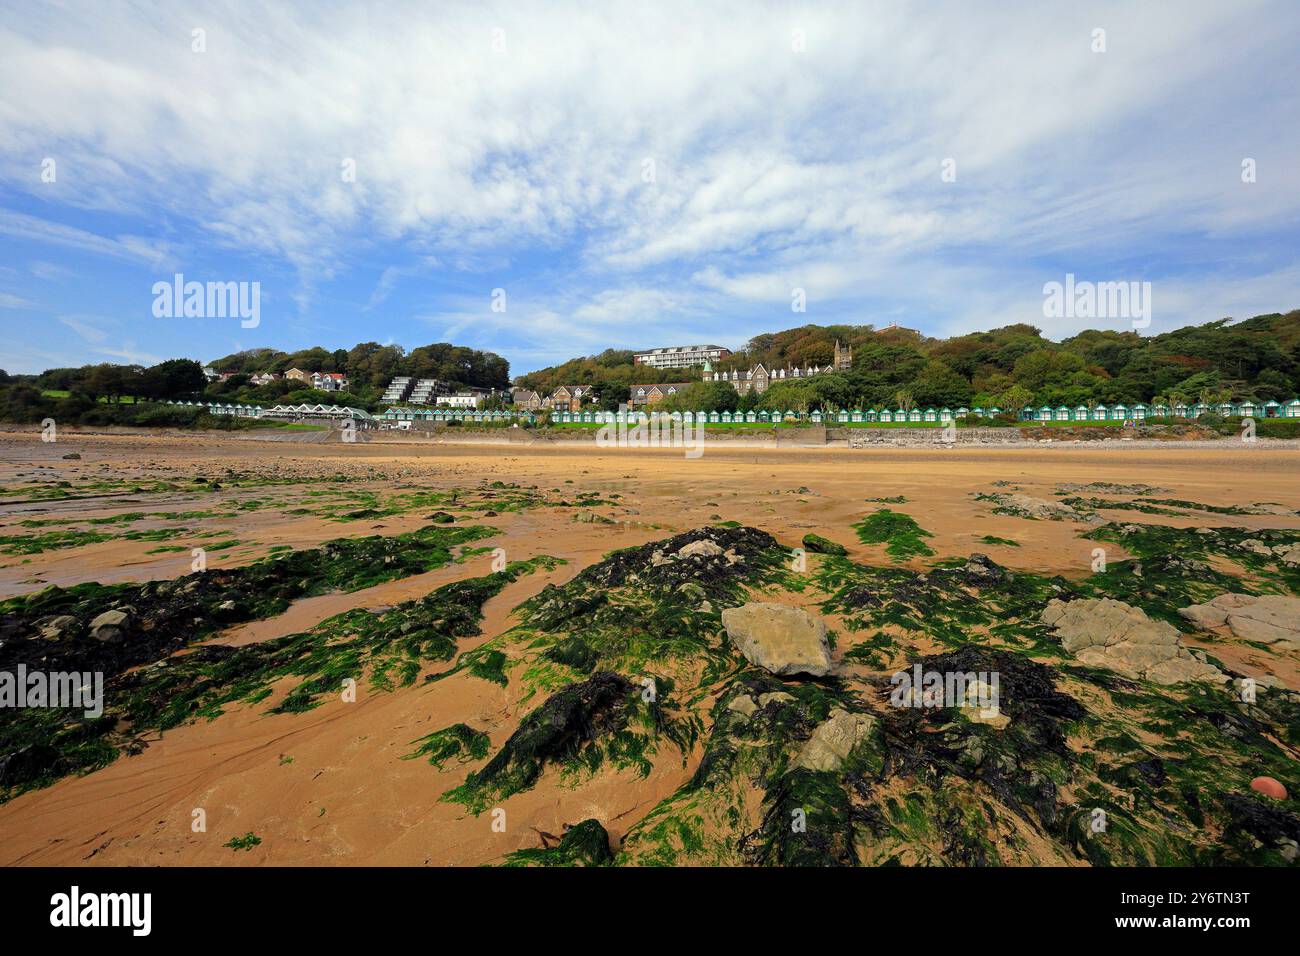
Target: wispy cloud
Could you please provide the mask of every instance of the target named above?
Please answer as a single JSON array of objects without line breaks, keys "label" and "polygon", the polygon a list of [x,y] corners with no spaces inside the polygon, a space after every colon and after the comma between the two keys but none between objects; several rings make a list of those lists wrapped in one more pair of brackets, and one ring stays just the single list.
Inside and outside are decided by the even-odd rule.
[{"label": "wispy cloud", "polygon": [[[384,312],[386,334],[463,336],[524,358],[545,350],[663,343],[660,338],[741,340],[752,330],[814,321],[902,319],[934,332],[1033,317],[1042,283],[1067,271],[1158,281],[1167,308],[1185,322],[1256,307],[1263,294],[1298,297],[1286,284],[1300,249],[1300,98],[1291,79],[1300,15],[1286,0],[1062,4],[832,3],[806,7],[730,2],[603,7],[564,1],[542,5],[506,3],[487,8],[402,2],[321,16],[309,5],[253,7],[111,2],[89,9],[26,8],[1,31],[0,181],[6,188],[0,235],[39,263],[101,260],[134,269],[190,268],[294,277],[279,299],[300,314],[295,330],[358,328],[353,341],[372,336],[356,313]],[[509,318],[487,313],[469,283],[511,291]],[[41,181],[40,158],[57,159],[58,181]],[[793,289],[805,290],[809,312],[790,312]],[[191,49],[194,28],[206,29],[206,52]],[[1106,52],[1094,52],[1092,30],[1106,29]],[[1257,164],[1256,182],[1242,182],[1243,160]],[[1073,330],[1037,315],[1050,334]]]}]

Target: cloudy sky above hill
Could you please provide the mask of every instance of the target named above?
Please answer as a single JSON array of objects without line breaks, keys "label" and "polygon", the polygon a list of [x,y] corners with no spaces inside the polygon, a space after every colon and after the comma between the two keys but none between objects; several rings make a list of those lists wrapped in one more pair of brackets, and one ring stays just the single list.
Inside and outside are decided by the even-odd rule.
[{"label": "cloudy sky above hill", "polygon": [[[20,373],[85,362],[210,358],[242,348],[452,341],[501,352],[518,372],[603,349],[704,342],[738,346],[753,334],[814,322],[901,323],[938,336],[1027,320],[1056,338],[1084,327],[1132,328],[1130,319],[1045,318],[1043,284],[1066,277],[1152,283],[1152,333],[1199,321],[1300,308],[1300,83],[1295,82],[1300,10],[1291,0],[1115,3],[571,4],[0,3],[0,366]],[[251,329],[230,318],[156,318],[152,286],[178,273],[188,280],[261,283],[261,324]],[[805,290],[807,312],[792,311],[793,289]]]}]

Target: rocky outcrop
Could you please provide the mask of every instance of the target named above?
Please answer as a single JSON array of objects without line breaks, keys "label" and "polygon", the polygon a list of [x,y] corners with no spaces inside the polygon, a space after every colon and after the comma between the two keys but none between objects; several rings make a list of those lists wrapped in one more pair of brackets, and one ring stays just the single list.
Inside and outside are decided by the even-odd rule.
[{"label": "rocky outcrop", "polygon": [[1059,600],[1050,601],[1040,618],[1043,623],[1053,627],[1065,650],[1083,663],[1112,670],[1134,679],[1146,679],[1158,684],[1169,685],[1190,680],[1226,681],[1226,676],[1215,667],[1197,658],[1182,645],[1178,630],[1168,623],[1151,619],[1140,609],[1111,598],[1075,600],[1067,603]]},{"label": "rocky outcrop", "polygon": [[724,609],[721,618],[730,639],[750,662],[780,676],[799,674],[823,676],[831,672],[832,665],[824,622],[799,608],[775,603],[749,602],[740,607]]},{"label": "rocky outcrop", "polygon": [[1040,520],[1062,520],[1075,521],[1093,524],[1100,523],[1104,520],[1093,512],[1081,511],[1063,502],[1038,498],[1019,492],[979,495],[977,497],[994,502],[995,513]]},{"label": "rocky outcrop", "polygon": [[1277,645],[1285,649],[1300,649],[1300,598],[1282,595],[1257,596],[1230,592],[1217,597],[1207,604],[1195,605],[1180,609],[1179,614],[1199,627],[1207,630],[1227,626],[1237,638],[1270,645]]},{"label": "rocky outcrop", "polygon": [[673,552],[665,550],[655,551],[651,557],[652,566],[658,568],[678,562],[685,562],[706,566],[717,561],[722,562],[729,566],[744,562],[744,557],[736,552],[734,548],[725,549],[712,540],[701,539],[692,541]]}]

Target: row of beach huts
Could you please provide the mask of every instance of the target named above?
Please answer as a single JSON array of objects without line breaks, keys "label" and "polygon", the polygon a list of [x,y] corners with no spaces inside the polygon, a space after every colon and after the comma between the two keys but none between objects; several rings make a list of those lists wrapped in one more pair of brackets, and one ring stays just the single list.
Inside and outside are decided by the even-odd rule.
[{"label": "row of beach huts", "polygon": [[[498,422],[518,419],[532,421],[537,417],[533,412],[489,411],[420,407],[390,407],[376,417],[358,408],[317,404],[279,405],[264,409],[260,406],[194,402],[168,402],[173,405],[206,407],[209,414],[281,420],[352,420],[385,427],[409,428],[412,422],[427,421]],[[1209,413],[1235,418],[1300,418],[1300,397],[1284,404],[1276,401],[1175,404],[1044,406],[1020,410],[1018,419],[1029,422],[1062,422],[1143,421],[1150,418],[1194,419]],[[671,419],[687,423],[730,424],[737,423],[770,424],[775,422],[806,420],[814,424],[825,423],[855,424],[941,424],[971,416],[991,418],[1003,414],[1002,408],[982,407],[842,410],[835,412],[756,411],[740,412],[672,412]],[[553,413],[552,420],[562,423],[611,423],[645,420],[650,416],[644,411],[618,412],[591,410]]]}]

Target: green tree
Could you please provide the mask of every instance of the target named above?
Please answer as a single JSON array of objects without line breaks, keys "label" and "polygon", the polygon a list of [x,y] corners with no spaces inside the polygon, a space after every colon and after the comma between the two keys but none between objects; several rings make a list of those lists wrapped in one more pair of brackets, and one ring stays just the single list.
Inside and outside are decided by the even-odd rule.
[{"label": "green tree", "polygon": [[1032,402],[1034,397],[1030,391],[1022,385],[1017,384],[1010,387],[998,396],[996,403],[999,408],[1016,416]]}]

